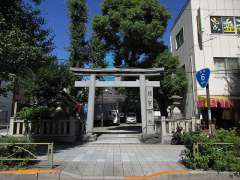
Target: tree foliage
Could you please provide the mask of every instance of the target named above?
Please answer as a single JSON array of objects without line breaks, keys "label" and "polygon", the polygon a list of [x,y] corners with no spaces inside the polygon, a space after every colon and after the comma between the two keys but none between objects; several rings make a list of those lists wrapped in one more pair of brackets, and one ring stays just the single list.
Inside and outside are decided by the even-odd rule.
[{"label": "tree foliage", "polygon": [[87,10],[86,1],[84,0],[68,0],[68,7],[69,15],[71,22],[70,30],[71,34],[71,39],[70,56],[70,60],[72,64],[72,66],[77,67],[82,67],[86,60],[88,55],[88,53],[86,53],[87,49],[87,43],[85,40],[86,27],[87,19]]},{"label": "tree foliage", "polygon": [[115,66],[138,67],[145,68],[160,67],[164,67],[164,74],[160,77],[156,79],[161,81],[161,91],[155,89],[155,97],[161,110],[163,115],[167,115],[166,109],[169,104],[169,98],[173,95],[183,95],[187,84],[185,73],[183,68],[181,68],[178,59],[172,56],[164,44],[161,39],[166,29],[168,21],[171,17],[168,11],[160,4],[159,0],[104,0],[102,7],[102,15],[94,17],[93,28],[94,32],[102,44],[106,47],[106,51],[114,53],[114,58]]},{"label": "tree foliage", "polygon": [[[0,8],[0,60],[0,78],[3,80],[10,80],[12,79],[8,76],[12,74],[17,77],[25,75],[26,71],[34,71],[40,67],[48,62],[48,56],[52,49],[52,38],[49,31],[41,26],[45,24],[44,19],[40,15],[39,10],[30,6],[29,4],[25,4],[22,0],[2,0]],[[40,0],[35,0],[34,3],[40,3]]]},{"label": "tree foliage", "polygon": [[158,55],[152,65],[152,67],[159,68],[157,67],[162,67],[164,68],[164,72],[161,76],[154,80],[160,80],[161,84],[161,89],[154,89],[155,98],[161,111],[162,115],[167,116],[168,114],[166,110],[169,105],[171,105],[171,99],[170,101],[171,96],[176,95],[178,95],[184,97],[185,95],[186,90],[187,86],[187,79],[186,75],[185,70],[179,63],[178,58],[173,56],[168,50],[165,50],[164,52]]},{"label": "tree foliage", "polygon": [[167,22],[170,16],[167,10],[160,4],[158,0],[120,0],[122,1],[114,0],[104,0],[102,8],[102,16],[96,16],[93,22],[93,28],[98,37],[102,40],[108,49],[114,53],[115,57],[115,65],[118,66],[124,62],[127,66],[132,67],[138,66],[141,62],[143,57],[145,61],[150,61],[156,57],[159,52],[163,51],[165,47],[161,41],[161,38],[166,28]]},{"label": "tree foliage", "polygon": [[38,69],[32,76],[28,76],[28,77],[21,81],[24,97],[36,104],[40,106],[49,106],[49,107],[56,104],[62,97],[61,96],[64,88],[69,88],[73,86],[74,82],[74,77],[72,73],[70,71],[68,65],[60,64],[58,64],[55,60],[48,65]]},{"label": "tree foliage", "polygon": [[166,51],[160,54],[155,60],[152,65],[152,67],[163,67],[164,69],[164,73],[160,80],[161,81],[161,85],[164,95],[165,95],[169,98],[173,95],[179,95],[183,96],[184,95],[184,91],[183,90],[187,87],[187,83],[186,74],[184,68],[180,66],[178,59],[171,54],[171,53],[166,50]]},{"label": "tree foliage", "polygon": [[21,75],[27,68],[34,69],[47,62],[48,59],[46,58],[48,54],[52,49],[52,40],[49,36],[49,31],[41,27],[44,23],[44,19],[40,17],[39,13],[41,13],[36,9],[34,9],[29,6],[24,4],[21,0],[16,0],[8,1],[6,0],[1,3],[0,10],[0,68],[0,72],[11,73],[17,75]]},{"label": "tree foliage", "polygon": [[90,46],[89,62],[91,66],[91,67],[95,68],[99,67],[103,68],[106,67],[105,56],[106,52],[106,48],[105,46],[95,34],[94,33],[89,43],[90,44],[89,48]]}]

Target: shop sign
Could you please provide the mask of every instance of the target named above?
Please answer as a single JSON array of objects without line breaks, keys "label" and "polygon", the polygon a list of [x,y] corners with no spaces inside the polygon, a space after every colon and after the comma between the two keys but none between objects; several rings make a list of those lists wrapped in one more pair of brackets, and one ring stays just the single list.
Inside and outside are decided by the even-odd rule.
[{"label": "shop sign", "polygon": [[211,28],[211,32],[214,33],[222,33],[223,32],[222,28],[222,24],[221,17],[213,16],[211,18],[210,16]]},{"label": "shop sign", "polygon": [[[210,98],[210,107],[213,108],[229,108],[234,107],[234,103],[232,99],[222,98],[223,99],[219,98]],[[199,97],[199,100],[197,102],[197,107],[200,108],[207,108],[207,101],[205,97]]]},{"label": "shop sign", "polygon": [[234,34],[236,33],[240,34],[240,17],[226,16],[212,16],[210,17],[211,33],[230,33]]},{"label": "shop sign", "polygon": [[232,17],[222,17],[223,31],[225,33],[235,33],[234,18]]}]

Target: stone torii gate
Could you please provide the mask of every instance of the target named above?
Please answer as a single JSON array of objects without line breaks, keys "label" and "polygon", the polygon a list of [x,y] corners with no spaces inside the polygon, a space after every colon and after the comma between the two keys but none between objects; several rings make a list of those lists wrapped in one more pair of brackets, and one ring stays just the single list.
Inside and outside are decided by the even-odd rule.
[{"label": "stone torii gate", "polygon": [[[75,88],[84,87],[89,87],[88,102],[88,110],[87,115],[86,130],[87,134],[93,134],[94,117],[95,95],[95,91],[96,87],[140,87],[141,116],[142,122],[142,134],[154,134],[154,120],[153,113],[154,115],[153,106],[153,87],[160,87],[160,81],[150,81],[145,77],[155,76],[159,76],[165,70],[162,68],[143,69],[115,68],[88,69],[78,68],[71,68],[71,72],[72,71],[78,76],[90,76],[90,79],[85,81],[84,80],[80,81],[75,81]],[[115,81],[101,81],[96,79],[97,76],[101,77],[108,76],[116,76]],[[121,81],[121,77],[125,77],[129,76],[133,77],[137,77],[137,81]]]}]

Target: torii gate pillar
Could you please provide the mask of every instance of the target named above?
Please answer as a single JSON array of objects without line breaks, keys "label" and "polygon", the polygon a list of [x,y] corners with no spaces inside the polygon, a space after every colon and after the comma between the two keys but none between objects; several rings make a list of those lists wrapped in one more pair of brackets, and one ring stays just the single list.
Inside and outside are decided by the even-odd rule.
[{"label": "torii gate pillar", "polygon": [[149,87],[145,85],[147,85],[145,75],[140,75],[139,79],[140,81],[140,92],[141,110],[142,128],[142,133],[145,134],[153,134],[155,133],[154,126],[153,107],[153,87]]},{"label": "torii gate pillar", "polygon": [[90,76],[90,83],[89,87],[88,104],[87,118],[86,127],[86,132],[87,134],[91,134],[93,133],[94,119],[94,115],[95,99],[95,86],[96,76],[97,75],[93,74],[91,75]]}]

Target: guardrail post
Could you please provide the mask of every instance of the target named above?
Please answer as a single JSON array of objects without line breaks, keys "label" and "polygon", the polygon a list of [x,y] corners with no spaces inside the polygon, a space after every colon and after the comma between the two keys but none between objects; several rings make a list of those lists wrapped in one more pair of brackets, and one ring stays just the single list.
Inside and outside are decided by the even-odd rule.
[{"label": "guardrail post", "polygon": [[53,143],[49,143],[51,144],[48,144],[48,162],[49,160],[51,164],[51,168],[53,168]]},{"label": "guardrail post", "polygon": [[9,131],[9,135],[13,135],[14,133],[14,128],[15,122],[14,124],[15,118],[16,117],[10,117],[10,124]]},{"label": "guardrail post", "polygon": [[194,118],[193,116],[191,120],[192,122],[191,127],[191,131],[194,132],[195,132],[196,120],[195,116]]},{"label": "guardrail post", "polygon": [[162,130],[161,133],[162,131],[162,136],[165,136],[166,134],[166,120],[165,116],[162,116],[161,121],[161,126]]},{"label": "guardrail post", "polygon": [[193,146],[193,156],[195,159],[196,155],[200,154],[199,153],[199,143],[194,143]]}]

